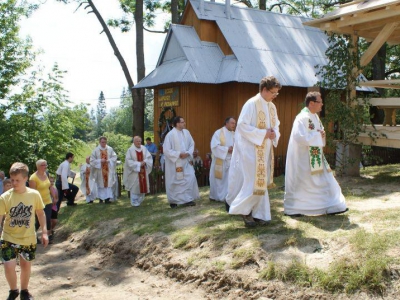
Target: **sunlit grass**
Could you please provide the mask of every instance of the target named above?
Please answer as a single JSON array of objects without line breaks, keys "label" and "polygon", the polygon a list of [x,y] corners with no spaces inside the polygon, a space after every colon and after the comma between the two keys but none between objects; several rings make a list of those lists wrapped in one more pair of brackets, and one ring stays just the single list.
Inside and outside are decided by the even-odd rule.
[{"label": "sunlit grass", "polygon": [[[361,290],[382,294],[391,284],[389,273],[391,264],[400,262],[398,258],[387,254],[390,249],[400,247],[400,234],[398,230],[400,222],[400,208],[386,209],[374,209],[366,211],[354,209],[344,215],[292,218],[283,215],[284,180],[283,176],[274,179],[278,188],[269,191],[272,219],[269,225],[250,229],[245,227],[241,217],[227,214],[223,203],[209,202],[208,187],[200,188],[201,199],[195,207],[181,207],[170,210],[165,193],[147,197],[140,207],[132,207],[125,193],[117,203],[106,205],[79,203],[78,208],[63,207],[60,217],[65,230],[69,232],[77,232],[87,230],[95,230],[102,223],[119,219],[119,225],[111,231],[112,235],[126,232],[141,236],[161,233],[168,236],[173,251],[180,251],[186,254],[185,261],[188,267],[223,271],[240,269],[255,265],[263,265],[258,275],[265,280],[276,279],[306,287],[314,287],[334,293],[341,292],[352,293]],[[368,167],[363,170],[361,178],[343,180],[341,185],[348,202],[359,202],[375,197],[382,197],[373,201],[385,201],[383,183],[400,181],[399,164],[381,167]],[[330,265],[325,269],[308,266],[306,261],[295,259],[287,263],[272,260],[270,254],[291,249],[297,250],[311,246],[320,252],[324,243],[328,243],[339,237],[352,251],[350,257],[334,259]],[[365,230],[364,224],[372,225]],[[367,186],[369,190],[362,189]]]}]

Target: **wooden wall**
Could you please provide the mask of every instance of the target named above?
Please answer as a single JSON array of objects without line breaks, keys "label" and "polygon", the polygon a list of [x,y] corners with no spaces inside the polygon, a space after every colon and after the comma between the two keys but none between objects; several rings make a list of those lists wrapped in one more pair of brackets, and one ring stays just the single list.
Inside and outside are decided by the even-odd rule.
[{"label": "wooden wall", "polygon": [[196,15],[191,6],[191,3],[189,2],[186,9],[183,17],[181,21],[181,25],[191,26],[195,29],[201,41],[205,41],[217,43],[224,54],[225,55],[232,55],[233,52],[229,45],[215,21],[205,20],[199,20]]},{"label": "wooden wall", "polygon": [[[258,85],[254,84],[233,82],[218,85],[189,83],[185,84],[166,86],[161,86],[160,88],[174,87],[179,86],[180,90],[180,105],[175,108],[176,113],[184,118],[186,122],[186,127],[191,133],[202,158],[205,158],[206,153],[211,152],[210,147],[211,137],[216,130],[222,127],[224,121],[227,116],[232,116],[238,119],[242,107],[247,100],[258,93]],[[278,97],[273,101],[277,108],[280,125],[281,136],[275,155],[286,156],[287,148],[293,122],[295,117],[299,112],[307,92],[307,88],[283,87],[280,91]],[[161,110],[158,106],[158,89],[156,88],[154,92],[154,96],[155,110],[154,108],[155,140],[156,144],[159,144],[158,129],[158,121]]]}]

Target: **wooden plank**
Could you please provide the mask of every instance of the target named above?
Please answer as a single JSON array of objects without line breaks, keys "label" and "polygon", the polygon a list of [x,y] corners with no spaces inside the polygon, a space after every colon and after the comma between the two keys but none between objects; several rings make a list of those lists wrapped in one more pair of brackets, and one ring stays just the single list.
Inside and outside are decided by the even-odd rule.
[{"label": "wooden plank", "polygon": [[[372,98],[368,100],[368,103],[373,106],[389,107],[400,106],[400,98]],[[363,98],[357,98],[358,101],[361,105],[365,103]]]},{"label": "wooden plank", "polygon": [[396,148],[400,148],[400,140],[380,139],[373,140],[369,137],[359,137],[358,140],[358,144],[366,145],[383,147]]},{"label": "wooden plank", "polygon": [[386,24],[379,34],[368,48],[367,51],[365,51],[360,60],[360,65],[362,66],[366,66],[372,59],[381,47],[383,45],[399,24],[398,22],[394,22],[392,23]]},{"label": "wooden plank", "polygon": [[[400,16],[400,8],[397,4],[395,5],[386,6],[384,9],[380,9],[365,13],[359,17],[354,17],[350,19],[342,21],[338,20],[337,23],[338,28],[343,27],[345,27],[351,25],[356,25],[379,20],[385,21],[382,19],[398,16]],[[385,24],[387,23],[382,23]]]}]

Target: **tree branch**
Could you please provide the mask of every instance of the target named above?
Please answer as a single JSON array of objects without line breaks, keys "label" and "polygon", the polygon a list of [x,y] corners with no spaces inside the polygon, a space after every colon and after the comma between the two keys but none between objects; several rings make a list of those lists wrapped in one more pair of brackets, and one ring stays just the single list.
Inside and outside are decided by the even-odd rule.
[{"label": "tree branch", "polygon": [[167,33],[168,31],[166,29],[162,31],[152,30],[148,29],[143,26],[143,29],[148,32],[155,33]]}]

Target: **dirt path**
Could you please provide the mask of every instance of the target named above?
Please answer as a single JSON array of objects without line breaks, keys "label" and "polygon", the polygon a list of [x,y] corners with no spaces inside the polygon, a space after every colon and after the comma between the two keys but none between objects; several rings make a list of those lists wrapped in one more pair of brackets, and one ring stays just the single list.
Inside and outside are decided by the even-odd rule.
[{"label": "dirt path", "polygon": [[[155,275],[139,270],[135,267],[125,268],[123,270],[103,268],[96,253],[88,254],[83,252],[71,251],[73,246],[70,240],[53,244],[46,249],[38,245],[38,254],[32,268],[32,275],[29,288],[36,300],[99,299],[97,300],[136,299],[208,299],[206,292],[193,285],[178,283],[166,278]],[[3,268],[1,266],[0,279],[0,299],[6,299],[8,295],[8,286],[4,274]]]}]

